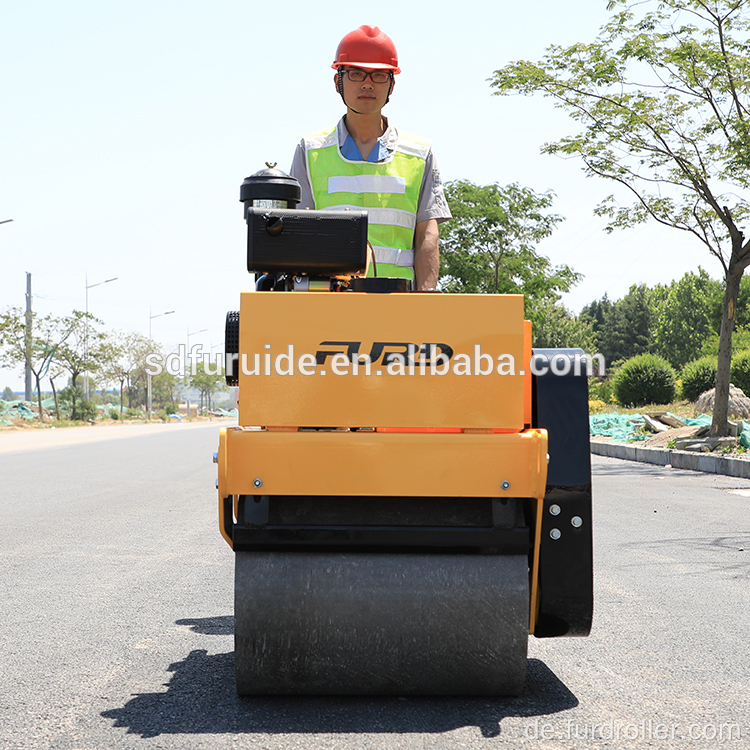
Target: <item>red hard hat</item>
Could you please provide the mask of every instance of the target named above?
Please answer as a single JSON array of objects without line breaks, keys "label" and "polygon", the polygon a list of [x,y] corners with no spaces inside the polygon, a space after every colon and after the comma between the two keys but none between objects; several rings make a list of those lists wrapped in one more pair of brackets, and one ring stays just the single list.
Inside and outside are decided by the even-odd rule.
[{"label": "red hard hat", "polygon": [[339,44],[336,55],[336,59],[332,65],[333,69],[338,69],[341,65],[346,65],[371,69],[387,69],[392,70],[394,74],[400,73],[396,48],[392,40],[376,26],[363,25],[345,36]]}]

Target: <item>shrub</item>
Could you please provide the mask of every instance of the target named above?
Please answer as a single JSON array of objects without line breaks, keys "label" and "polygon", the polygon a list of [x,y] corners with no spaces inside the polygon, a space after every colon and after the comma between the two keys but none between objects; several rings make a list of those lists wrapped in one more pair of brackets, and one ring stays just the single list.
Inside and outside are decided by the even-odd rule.
[{"label": "shrub", "polygon": [[589,413],[596,413],[604,411],[605,407],[606,409],[608,404],[601,400],[597,399],[589,399],[588,404],[589,409]]},{"label": "shrub", "polygon": [[618,372],[615,378],[614,387],[615,394],[620,404],[627,406],[642,406],[649,403],[660,404],[670,403],[675,398],[676,384],[676,375],[674,370],[666,360],[653,354],[642,354],[627,360]]},{"label": "shrub", "polygon": [[682,397],[690,401],[696,401],[702,393],[715,387],[717,364],[716,356],[706,356],[688,363],[684,366],[681,374],[682,384]]},{"label": "shrub", "polygon": [[98,416],[98,412],[96,404],[91,400],[82,400],[77,404],[78,418],[85,421],[90,421],[96,419]]},{"label": "shrub", "polygon": [[612,395],[612,378],[602,378],[592,377],[588,379],[588,387],[589,399],[594,400],[600,400],[604,402],[609,402]]},{"label": "shrub", "polygon": [[750,351],[743,351],[736,355],[732,360],[730,374],[731,383],[742,390],[746,395],[750,394]]}]

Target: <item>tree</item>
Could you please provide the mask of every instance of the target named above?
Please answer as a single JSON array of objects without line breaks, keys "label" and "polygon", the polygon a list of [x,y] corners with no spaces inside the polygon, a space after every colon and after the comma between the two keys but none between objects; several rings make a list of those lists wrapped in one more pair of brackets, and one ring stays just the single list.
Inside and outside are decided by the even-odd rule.
[{"label": "tree", "polygon": [[[448,292],[473,293],[524,293],[529,302],[546,299],[558,300],[561,292],[567,291],[582,277],[567,266],[553,267],[549,260],[536,252],[535,245],[550,234],[563,217],[548,213],[553,197],[550,191],[540,194],[514,183],[504,187],[494,184],[481,187],[464,179],[446,183],[445,190],[454,218],[441,226],[441,287]],[[528,304],[527,311],[534,308]]]},{"label": "tree", "polygon": [[580,317],[574,316],[569,310],[559,303],[548,300],[535,303],[532,315],[533,346],[540,348],[567,348],[578,347],[591,354],[597,350],[596,337],[590,322]]},{"label": "tree", "polygon": [[706,272],[701,269],[699,276],[688,272],[679,280],[671,284],[655,331],[657,353],[667,359],[674,368],[680,369],[687,363],[700,357],[703,344],[711,332],[709,317],[710,305],[709,300],[710,280]]},{"label": "tree", "polygon": [[128,408],[132,408],[142,400],[145,406],[147,380],[145,359],[148,354],[160,352],[157,344],[143,335],[119,331],[112,333],[103,341],[97,357],[103,378],[108,383],[118,383],[121,396],[121,406],[120,410],[122,416],[122,394],[126,392],[128,397]]},{"label": "tree", "polygon": [[8,385],[3,391],[2,395],[0,398],[5,401],[11,401],[16,400],[16,395]]},{"label": "tree", "polygon": [[[72,420],[81,419],[85,416],[81,406],[84,396],[83,390],[77,385],[77,378],[84,373],[95,372],[99,367],[99,354],[105,339],[105,335],[94,327],[103,322],[88,313],[74,310],[71,315],[65,318],[66,324],[70,328],[70,333],[66,340],[58,347],[56,354],[56,363],[70,374],[70,385],[66,392],[66,403],[70,405]],[[90,409],[86,408],[86,414],[90,413]]]},{"label": "tree", "polygon": [[211,373],[207,372],[203,361],[196,364],[196,374],[190,376],[190,385],[199,390],[201,401],[199,409],[207,408],[211,408],[211,396],[217,391],[226,389],[223,367],[219,373]]},{"label": "tree", "polygon": [[590,324],[592,330],[595,338],[595,346],[598,351],[602,352],[602,334],[605,326],[605,322],[613,304],[606,293],[600,300],[595,300],[582,308],[579,319]]},{"label": "tree", "polygon": [[65,370],[57,362],[53,362],[49,369],[47,374],[52,390],[55,406],[55,415],[57,420],[60,421],[60,414],[58,394],[55,384],[55,380],[64,374]]},{"label": "tree", "polygon": [[179,377],[164,370],[157,375],[152,377],[152,403],[159,408],[176,410],[178,401]]},{"label": "tree", "polygon": [[712,433],[726,434],[732,335],[734,329],[741,278],[750,261],[750,245],[741,228],[750,213],[750,203],[742,197],[750,183],[750,113],[746,105],[750,89],[750,64],[747,41],[750,22],[745,12],[750,0],[653,0],[637,4],[638,15],[621,0],[610,0],[609,9],[615,11],[594,42],[567,47],[550,46],[541,62],[517,61],[494,73],[492,84],[497,95],[543,93],[583,126],[581,133],[542,146],[545,153],[581,157],[585,173],[616,182],[633,201],[622,206],[610,195],[595,210],[609,219],[608,231],[650,220],[684,231],[703,243],[722,265],[725,283],[717,369],[717,383]]},{"label": "tree", "polygon": [[[737,303],[734,329],[735,334],[739,328],[750,326],[750,277],[744,274],[741,280]],[[724,284],[712,279],[709,294],[709,317],[712,330],[718,334],[720,330],[723,311]],[[733,336],[733,346],[737,344],[735,336]]]},{"label": "tree", "polygon": [[601,352],[608,363],[627,359],[650,351],[652,342],[651,327],[652,312],[650,307],[648,290],[645,285],[633,285],[624,297],[611,305],[606,313],[603,325],[599,332]]},{"label": "tree", "polygon": [[129,375],[125,368],[124,362],[125,356],[126,334],[119,332],[107,334],[99,351],[98,362],[103,383],[112,385],[118,384],[120,419],[123,415],[123,396]]},{"label": "tree", "polygon": [[50,315],[41,316],[37,313],[32,313],[31,324],[31,335],[27,336],[26,313],[19,308],[12,307],[0,315],[0,344],[3,348],[0,357],[0,361],[12,367],[27,364],[27,344],[30,344],[29,366],[35,378],[40,422],[44,421],[41,392],[41,380],[46,374],[58,350],[67,340],[71,334],[74,323],[71,318],[60,318]]}]

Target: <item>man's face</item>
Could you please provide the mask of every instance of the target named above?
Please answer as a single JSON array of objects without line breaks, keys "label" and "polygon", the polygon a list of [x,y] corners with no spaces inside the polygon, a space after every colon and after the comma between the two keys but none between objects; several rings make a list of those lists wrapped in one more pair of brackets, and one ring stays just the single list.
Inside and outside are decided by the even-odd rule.
[{"label": "man's face", "polygon": [[[364,72],[370,74],[374,72],[377,76],[388,71],[346,67],[343,76],[343,91],[344,99],[348,107],[361,114],[378,114],[383,107],[395,83],[392,76],[387,76],[387,80],[383,82],[374,82],[371,75],[366,75],[363,81],[359,82],[350,80],[347,70],[359,71],[360,75]],[[333,77],[338,89],[338,73]]]}]

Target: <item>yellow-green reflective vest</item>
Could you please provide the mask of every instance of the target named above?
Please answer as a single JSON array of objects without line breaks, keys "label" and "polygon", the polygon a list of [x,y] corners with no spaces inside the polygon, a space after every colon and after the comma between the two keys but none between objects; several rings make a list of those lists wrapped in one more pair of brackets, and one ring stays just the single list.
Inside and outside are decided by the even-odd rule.
[{"label": "yellow-green reflective vest", "polygon": [[[304,138],[311,185],[316,209],[366,208],[368,212],[368,238],[373,247],[379,276],[396,276],[414,278],[414,259],[413,240],[419,196],[426,159],[430,148],[430,142],[417,136],[399,131],[397,145],[389,161],[375,163],[348,160],[341,155],[338,143],[337,128],[316,132]],[[373,275],[372,264],[368,275]]]}]

